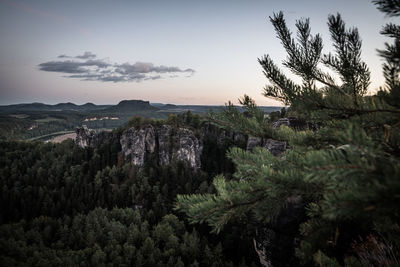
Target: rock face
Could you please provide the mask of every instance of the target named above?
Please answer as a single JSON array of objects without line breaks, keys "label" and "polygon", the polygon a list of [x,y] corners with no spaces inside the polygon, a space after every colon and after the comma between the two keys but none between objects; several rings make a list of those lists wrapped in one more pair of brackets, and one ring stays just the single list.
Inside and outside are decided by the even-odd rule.
[{"label": "rock face", "polygon": [[274,128],[279,128],[281,125],[290,126],[290,122],[289,118],[281,118],[272,124]]},{"label": "rock face", "polygon": [[220,145],[221,145],[228,140],[235,144],[238,144],[245,143],[247,139],[246,135],[245,135],[241,133],[231,132],[233,131],[220,130],[217,136],[217,144]]},{"label": "rock face", "polygon": [[250,151],[251,151],[255,148],[253,147],[261,147],[263,143],[263,139],[259,137],[249,136],[247,141],[247,145],[246,149]]},{"label": "rock face", "polygon": [[255,148],[253,147],[263,147],[270,151],[269,152],[275,156],[278,156],[284,152],[288,148],[287,143],[286,141],[282,141],[271,139],[265,139],[257,137],[249,136],[248,138],[247,145],[246,149],[251,151]]},{"label": "rock face", "polygon": [[89,147],[92,141],[92,139],[94,135],[94,131],[90,130],[85,126],[84,126],[80,128],[76,128],[76,136],[75,143],[82,148]]},{"label": "rock face", "polygon": [[82,148],[89,147],[90,147],[94,148],[98,146],[110,137],[113,134],[110,132],[105,132],[105,131],[97,133],[96,131],[89,129],[85,126],[77,128],[76,129],[76,134],[75,143]]},{"label": "rock face", "polygon": [[[275,156],[279,156],[289,148],[288,143],[285,141],[276,140],[268,138],[269,139],[259,138],[261,137],[248,136],[246,150],[252,151],[256,147],[263,147],[267,149]],[[311,129],[317,128],[317,125],[312,125],[302,120],[295,118],[290,117],[288,118],[281,118],[277,121],[272,124],[273,128],[278,128],[282,126],[282,125],[290,127],[298,130]]]},{"label": "rock face", "polygon": [[122,151],[125,157],[129,156],[132,163],[136,165],[141,166],[145,163],[147,159],[153,158],[157,160],[160,165],[167,165],[176,160],[188,163],[192,168],[197,169],[201,167],[201,163],[200,158],[203,146],[200,139],[196,137],[192,131],[186,128],[179,128],[175,129],[168,125],[163,125],[160,127],[156,128],[150,125],[138,129],[132,128],[129,129],[122,134],[120,141],[122,147]]},{"label": "rock face", "polygon": [[264,147],[270,151],[274,156],[278,156],[284,152],[285,152],[288,146],[286,141],[282,141],[271,139],[267,139],[263,141],[263,147]]},{"label": "rock face", "polygon": [[169,125],[154,126],[149,124],[138,128],[132,128],[128,129],[122,133],[108,132],[97,132],[84,126],[76,129],[76,136],[75,143],[82,148],[89,147],[95,148],[105,142],[110,138],[117,138],[121,146],[123,156],[131,161],[135,165],[142,166],[149,161],[154,160],[161,165],[167,165],[177,160],[185,162],[194,169],[199,169],[201,166],[201,156],[203,149],[204,138],[210,135],[217,136],[217,146],[223,147],[227,144],[233,144],[241,146],[245,145],[248,137],[240,133],[235,133],[223,130],[211,125],[206,125],[199,129],[200,136],[196,136],[192,130],[182,127],[176,128]]},{"label": "rock face", "polygon": [[318,124],[307,122],[305,120],[292,117],[287,117],[289,118],[281,118],[277,121],[272,124],[274,126],[272,127],[278,128],[282,125],[284,125],[292,128],[298,130],[303,130],[307,129],[315,131],[316,130],[319,128]]},{"label": "rock face", "polygon": [[[210,125],[204,127],[200,130],[201,136],[197,138],[191,129],[181,127],[176,129],[168,125],[164,125],[157,127],[149,125],[139,128],[131,128],[127,130],[119,137],[122,148],[122,152],[126,159],[129,155],[133,164],[141,166],[149,159],[155,158],[160,165],[166,165],[170,163],[174,160],[180,160],[186,162],[193,168],[200,168],[201,164],[200,159],[203,147],[202,142],[203,138],[209,133],[217,134],[217,144],[221,145],[228,141],[229,143],[237,145],[244,144],[247,150],[252,150],[256,147],[263,147],[269,150],[273,155],[278,156],[288,149],[288,142],[271,139],[266,139],[218,129],[214,126]],[[111,133],[107,132],[100,132],[98,133],[84,126],[76,129],[77,136],[75,142],[81,147],[96,147],[109,138]],[[282,118],[273,124],[276,129],[283,125],[295,128],[303,128],[307,126],[304,122],[293,118]]]},{"label": "rock face", "polygon": [[201,163],[200,160],[200,156],[203,148],[200,140],[196,137],[194,135],[192,131],[188,129],[183,128],[179,128],[177,132],[173,137],[174,141],[171,147],[168,152],[172,150],[171,157],[172,159],[176,158],[176,159],[181,161],[188,162],[191,167],[196,168],[200,168]]},{"label": "rock face", "polygon": [[201,139],[207,138],[207,135],[211,135],[217,137],[216,141],[218,146],[223,146],[227,144],[227,143],[232,144],[236,146],[241,147],[245,146],[245,145],[247,141],[247,136],[244,134],[236,132],[226,130],[219,128],[216,126],[212,124],[208,123],[208,124],[202,126],[200,131],[201,135]]},{"label": "rock face", "polygon": [[131,128],[124,132],[120,139],[123,154],[126,158],[129,154],[131,156],[131,160],[134,165],[142,166],[145,162],[147,156],[155,152],[156,142],[155,135],[156,137],[154,126],[148,125],[147,127],[139,129]]}]

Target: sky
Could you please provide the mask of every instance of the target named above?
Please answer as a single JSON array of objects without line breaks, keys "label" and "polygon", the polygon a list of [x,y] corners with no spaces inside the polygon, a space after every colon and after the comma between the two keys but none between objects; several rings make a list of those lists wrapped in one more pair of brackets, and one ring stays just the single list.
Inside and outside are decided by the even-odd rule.
[{"label": "sky", "polygon": [[391,20],[380,13],[369,0],[222,0],[180,1],[176,0],[144,1],[100,0],[68,1],[46,0],[25,1],[0,0],[0,105],[34,102],[53,104],[63,102],[107,104],[115,104],[124,99],[139,99],[155,102],[181,104],[222,105],[230,100],[236,103],[239,97],[248,94],[260,105],[282,105],[278,102],[262,97],[262,89],[268,82],[257,59],[268,53],[279,66],[286,56],[268,18],[275,12],[283,11],[289,27],[293,32],[296,19],[310,18],[312,34],[321,33],[324,44],[324,53],[332,52],[332,47],[327,24],[327,15],[339,12],[349,27],[356,26],[363,40],[362,57],[371,70],[371,93],[384,84],[381,68],[382,60],[377,56],[376,48],[383,48],[385,41],[391,41],[378,34],[383,25]]}]

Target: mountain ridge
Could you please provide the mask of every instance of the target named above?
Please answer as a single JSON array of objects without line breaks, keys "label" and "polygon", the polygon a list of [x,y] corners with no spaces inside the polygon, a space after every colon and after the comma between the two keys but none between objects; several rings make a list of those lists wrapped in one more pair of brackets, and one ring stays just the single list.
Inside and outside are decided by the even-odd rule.
[{"label": "mountain ridge", "polygon": [[[225,107],[222,105],[181,105],[166,103],[168,104],[158,103],[152,103],[149,101],[139,100],[135,100],[121,100],[118,104],[114,105],[109,104],[103,105],[99,105],[89,102],[84,104],[78,105],[72,102],[63,102],[55,104],[48,104],[37,102],[6,105],[0,105],[0,113],[26,112],[49,111],[74,111],[78,112],[93,111],[116,112],[125,112],[148,111],[175,110],[175,109],[196,111],[202,113],[212,110],[217,111]],[[269,106],[258,106],[265,112],[270,112],[279,110],[283,107]]]}]

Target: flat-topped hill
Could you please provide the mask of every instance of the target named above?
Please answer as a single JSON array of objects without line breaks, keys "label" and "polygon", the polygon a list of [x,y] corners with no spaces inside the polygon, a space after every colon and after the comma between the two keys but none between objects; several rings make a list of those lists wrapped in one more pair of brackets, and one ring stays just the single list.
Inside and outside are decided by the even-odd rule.
[{"label": "flat-topped hill", "polygon": [[150,105],[149,101],[137,100],[123,100],[116,105],[105,109],[105,111],[112,112],[128,112],[133,111],[154,110],[158,110],[160,109],[151,105]]}]

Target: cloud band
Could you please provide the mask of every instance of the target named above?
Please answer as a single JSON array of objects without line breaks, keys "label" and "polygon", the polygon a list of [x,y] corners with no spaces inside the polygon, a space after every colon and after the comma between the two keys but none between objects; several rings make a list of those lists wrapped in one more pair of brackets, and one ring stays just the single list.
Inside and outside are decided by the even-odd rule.
[{"label": "cloud band", "polygon": [[137,62],[133,64],[127,63],[119,64],[115,63],[111,63],[101,59],[96,59],[96,55],[90,52],[86,52],[82,55],[72,57],[65,55],[58,56],[59,59],[69,58],[66,60],[60,60],[44,62],[38,65],[40,71],[55,72],[66,74],[69,74],[64,77],[71,78],[75,78],[87,81],[118,82],[139,82],[147,80],[154,80],[169,77],[179,77],[182,75],[186,77],[191,76],[196,72],[192,69],[188,68],[183,70],[181,68],[173,66],[157,66],[152,63],[141,62]]}]

